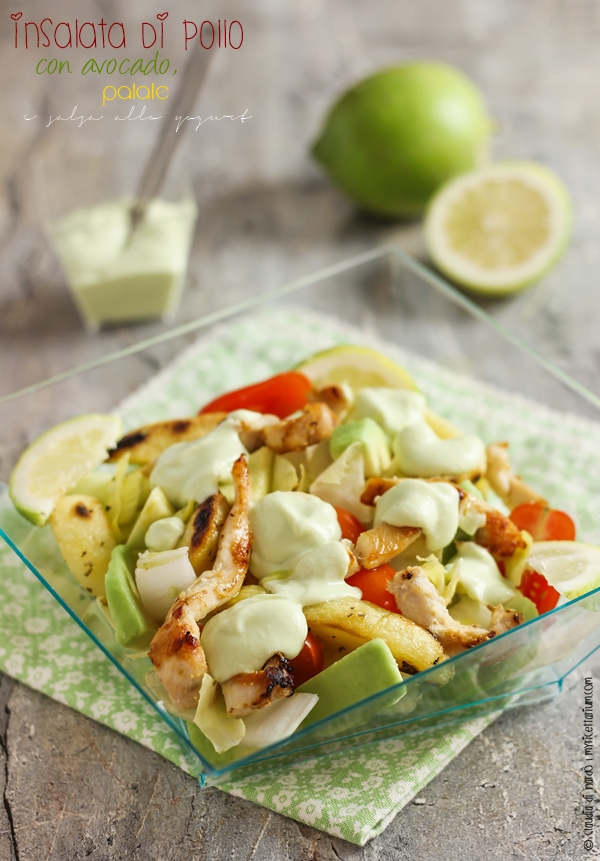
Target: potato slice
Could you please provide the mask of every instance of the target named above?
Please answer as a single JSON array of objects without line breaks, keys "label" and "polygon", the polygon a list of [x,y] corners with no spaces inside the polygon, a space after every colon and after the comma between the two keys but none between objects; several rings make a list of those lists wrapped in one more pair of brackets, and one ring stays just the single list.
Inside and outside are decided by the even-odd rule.
[{"label": "potato slice", "polygon": [[141,427],[125,435],[109,453],[109,461],[116,461],[125,454],[130,452],[130,463],[144,465],[153,461],[167,448],[174,443],[189,441],[203,437],[217,427],[228,414],[224,412],[214,412],[188,418],[159,422]]},{"label": "potato slice", "polygon": [[372,639],[381,638],[387,644],[403,672],[410,673],[426,669],[438,663],[446,657],[440,644],[428,631],[403,616],[388,611],[368,602],[351,598],[345,598],[340,600],[325,602],[305,607],[304,611],[310,629],[326,648],[340,652],[340,657]]},{"label": "potato slice", "polygon": [[197,576],[211,568],[217,553],[220,534],[229,512],[229,506],[225,498],[220,492],[207,499],[197,507],[187,523],[186,528],[179,542],[178,547],[188,546],[189,550],[189,559]]},{"label": "potato slice", "polygon": [[76,580],[89,592],[97,597],[105,596],[104,579],[115,543],[110,523],[103,504],[93,497],[85,495],[66,495],[59,500],[50,518],[50,523],[60,551],[64,559]]}]

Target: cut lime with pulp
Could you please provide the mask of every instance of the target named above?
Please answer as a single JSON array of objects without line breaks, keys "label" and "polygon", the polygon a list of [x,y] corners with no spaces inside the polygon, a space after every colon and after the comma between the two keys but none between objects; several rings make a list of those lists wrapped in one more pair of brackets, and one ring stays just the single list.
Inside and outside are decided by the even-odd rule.
[{"label": "cut lime with pulp", "polygon": [[108,450],[116,445],[121,433],[121,423],[119,417],[104,415],[91,414],[78,417],[56,426],[41,436],[23,452],[11,476],[9,490],[10,496],[15,506],[22,515],[36,525],[43,525],[48,519],[58,500],[82,478],[106,459]]},{"label": "cut lime with pulp", "polygon": [[449,181],[434,197],[428,209],[425,224],[425,240],[430,257],[439,269],[457,283],[481,293],[498,294],[518,291],[541,277],[560,257],[567,245],[571,226],[571,206],[567,191],[560,180],[547,168],[531,162],[505,162],[472,171]]},{"label": "cut lime with pulp", "polygon": [[600,547],[579,542],[568,541],[533,542],[527,562],[528,566],[544,576],[548,582],[562,595],[571,600],[600,587]]},{"label": "cut lime with pulp", "polygon": [[345,345],[328,349],[318,353],[300,364],[296,369],[308,377],[316,388],[332,385],[348,384],[353,391],[365,387],[385,387],[410,389],[416,391],[417,387],[408,372],[388,358],[375,350],[365,347]]}]

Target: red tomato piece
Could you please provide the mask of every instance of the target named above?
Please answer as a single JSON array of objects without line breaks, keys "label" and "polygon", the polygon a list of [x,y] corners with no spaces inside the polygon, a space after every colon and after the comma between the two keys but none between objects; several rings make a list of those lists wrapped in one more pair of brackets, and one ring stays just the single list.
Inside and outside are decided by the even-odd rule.
[{"label": "red tomato piece", "polygon": [[533,602],[536,606],[540,614],[547,612],[555,607],[560,596],[559,592],[552,586],[547,581],[545,577],[532,569],[527,568],[523,574],[519,588],[522,594]]},{"label": "red tomato piece", "polygon": [[292,371],[279,374],[261,382],[223,394],[204,406],[198,414],[223,411],[228,413],[238,409],[246,409],[275,415],[282,419],[305,406],[308,401],[308,395],[312,388],[312,383],[308,378],[299,372]]},{"label": "red tomato piece", "polygon": [[346,579],[347,583],[360,589],[364,600],[395,613],[400,613],[395,598],[386,588],[397,572],[389,564],[383,564],[371,570],[361,569]]},{"label": "red tomato piece", "polygon": [[295,689],[305,682],[322,671],[324,662],[323,647],[319,640],[309,631],[303,647],[299,655],[290,660]]},{"label": "red tomato piece", "polygon": [[354,545],[361,533],[365,531],[365,527],[352,513],[341,507],[334,506],[337,516],[338,521],[342,531],[342,538],[350,540]]},{"label": "red tomato piece", "polygon": [[519,529],[528,531],[535,541],[566,540],[570,541],[575,540],[576,530],[574,522],[569,515],[564,512],[550,508],[538,502],[528,502],[518,506],[510,513],[510,519]]}]

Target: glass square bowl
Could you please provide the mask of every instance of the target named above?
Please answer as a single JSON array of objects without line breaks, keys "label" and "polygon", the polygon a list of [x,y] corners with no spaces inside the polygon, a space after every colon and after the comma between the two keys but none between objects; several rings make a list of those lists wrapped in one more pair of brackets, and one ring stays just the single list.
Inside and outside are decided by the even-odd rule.
[{"label": "glass square bowl", "polygon": [[94,598],[77,585],[60,557],[49,526],[35,528],[13,510],[5,484],[22,449],[50,426],[83,413],[114,411],[122,416],[125,431],[156,420],[189,416],[215,395],[287,369],[319,349],[350,343],[375,347],[407,369],[436,412],[487,442],[509,440],[514,468],[557,507],[570,512],[578,525],[578,539],[600,545],[600,444],[599,399],[489,317],[480,307],[417,261],[393,247],[383,247],[336,264],[266,294],[253,294],[235,306],[212,313],[0,399],[0,534],[54,597],[198,758],[205,777],[215,784],[235,771],[238,775],[362,745],[546,699],[558,693],[566,676],[600,645],[600,588],[560,607],[299,731],[286,740],[257,751],[237,747],[221,755],[184,721],[171,715],[147,682],[150,660],[121,648]]}]

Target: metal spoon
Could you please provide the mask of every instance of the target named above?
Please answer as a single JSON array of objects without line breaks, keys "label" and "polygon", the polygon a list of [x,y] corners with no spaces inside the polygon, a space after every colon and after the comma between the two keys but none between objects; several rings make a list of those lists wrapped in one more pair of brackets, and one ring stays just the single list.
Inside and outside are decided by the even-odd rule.
[{"label": "metal spoon", "polygon": [[[164,122],[149,158],[142,173],[136,196],[135,202],[130,214],[131,222],[129,240],[142,219],[146,205],[159,191],[172,158],[182,135],[175,130],[170,122]],[[203,49],[200,45],[193,50],[187,62],[174,97],[172,111],[175,117],[180,116],[185,117],[192,108],[209,68],[212,51]]]}]

